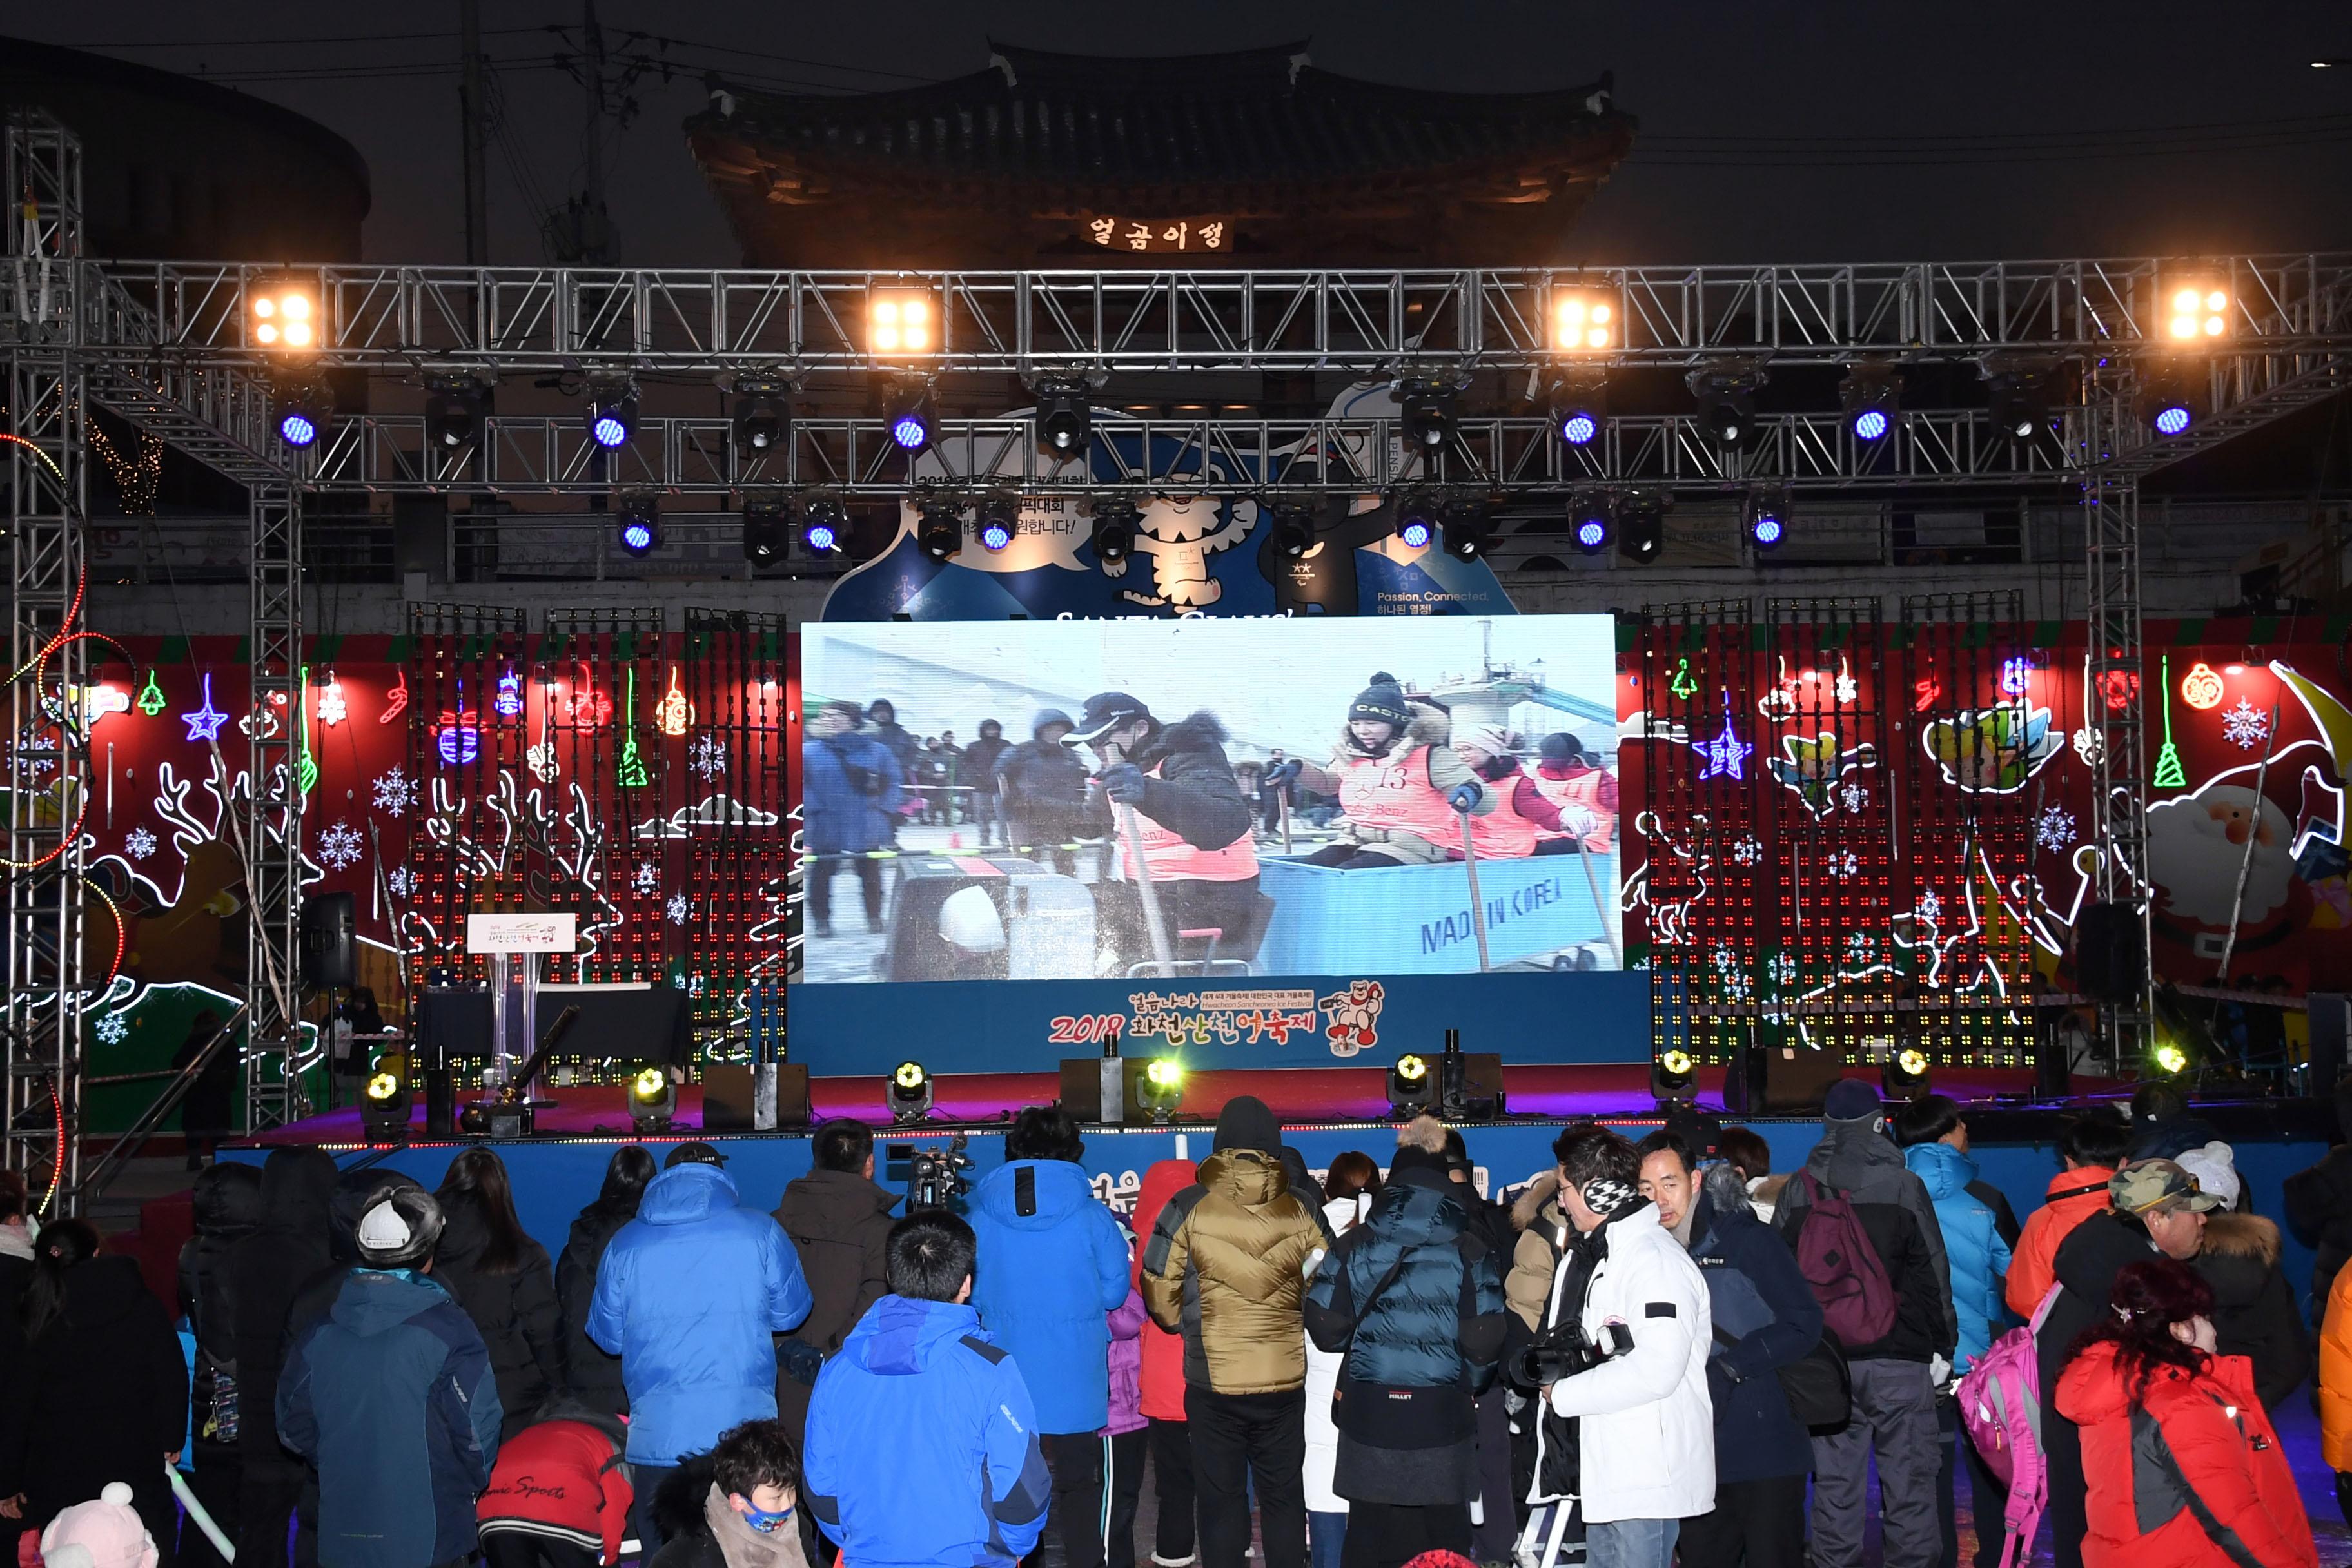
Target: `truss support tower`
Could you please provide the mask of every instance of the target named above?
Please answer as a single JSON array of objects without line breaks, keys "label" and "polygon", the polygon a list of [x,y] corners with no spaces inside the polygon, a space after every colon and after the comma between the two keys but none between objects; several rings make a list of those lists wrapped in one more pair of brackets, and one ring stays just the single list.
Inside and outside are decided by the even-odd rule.
[{"label": "truss support tower", "polygon": [[2147,774],[2143,716],[2146,703],[2141,612],[2137,472],[2110,461],[2129,441],[2134,416],[2129,385],[2115,369],[2085,390],[2084,497],[2090,696],[2095,842],[2099,854],[2095,889],[2099,901],[2126,908],[2137,924],[2137,958],[2130,997],[2101,1002],[2099,1039],[2113,1068],[2135,1068],[2146,1062],[2152,1043],[2154,1009],[2149,963],[2149,890],[2146,879]]},{"label": "truss support tower", "polygon": [[296,485],[257,481],[250,489],[251,632],[247,786],[239,800],[238,824],[250,897],[247,960],[248,1023],[243,1075],[247,1129],[257,1132],[303,1117],[310,1110],[299,1079],[305,1057],[300,1021],[298,945],[303,871],[302,805],[316,764],[307,752],[305,674],[302,659],[302,531],[300,490]]}]

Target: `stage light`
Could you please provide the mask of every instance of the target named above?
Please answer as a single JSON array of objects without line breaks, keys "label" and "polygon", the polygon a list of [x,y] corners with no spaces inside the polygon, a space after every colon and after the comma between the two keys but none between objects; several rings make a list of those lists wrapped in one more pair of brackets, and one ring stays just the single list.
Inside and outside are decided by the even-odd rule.
[{"label": "stage light", "polygon": [[1564,443],[1576,447],[1586,446],[1595,439],[1601,430],[1601,416],[1591,409],[1580,406],[1554,409],[1555,425]]},{"label": "stage light", "polygon": [[1915,1100],[1927,1095],[1930,1089],[1931,1064],[1926,1052],[1917,1047],[1906,1045],[1891,1052],[1882,1065],[1882,1096],[1888,1100]]},{"label": "stage light", "polygon": [[2157,1046],[2154,1052],[2154,1059],[2158,1068],[2166,1075],[2178,1076],[2189,1067],[2189,1056],[2179,1045],[2170,1041],[2165,1041]]},{"label": "stage light", "polygon": [[938,426],[937,399],[928,381],[908,384],[893,384],[886,419],[891,440],[901,449],[911,453],[921,450],[933,441]]},{"label": "stage light", "polygon": [[928,556],[936,561],[946,561],[958,555],[962,549],[964,534],[960,504],[949,500],[928,500],[919,503],[919,520],[917,533],[918,547]]},{"label": "stage light", "polygon": [[2224,277],[2192,275],[2168,279],[2161,289],[2166,323],[2164,336],[2177,348],[2196,348],[2217,341],[2228,334],[2232,297]]},{"label": "stage light", "polygon": [[661,530],[657,498],[647,492],[628,492],[621,496],[616,512],[618,542],[625,552],[632,557],[643,557],[658,548],[661,542]]},{"label": "stage light", "polygon": [[877,358],[930,354],[940,347],[937,303],[929,289],[874,289],[868,298],[869,352]]},{"label": "stage light", "polygon": [[1438,1079],[1426,1058],[1419,1054],[1408,1053],[1398,1057],[1389,1070],[1387,1088],[1391,1117],[1402,1120],[1428,1111],[1436,1104],[1439,1088]]},{"label": "stage light", "polygon": [[251,339],[257,345],[283,353],[314,350],[317,344],[318,314],[312,294],[307,286],[285,280],[257,282],[247,297],[247,315]]},{"label": "stage light", "polygon": [[997,495],[983,499],[978,509],[974,535],[983,549],[990,553],[999,553],[1008,548],[1018,535],[1018,502],[1010,497]]},{"label": "stage light", "polygon": [[425,445],[448,452],[472,445],[479,437],[485,402],[482,384],[469,375],[438,377],[429,381],[424,417]]},{"label": "stage light", "polygon": [[1777,548],[1785,539],[1788,522],[1788,500],[1786,490],[1777,487],[1759,487],[1749,491],[1743,501],[1744,522],[1748,541],[1758,552],[1768,552]]},{"label": "stage light", "polygon": [[371,1143],[404,1141],[408,1134],[411,1098],[404,1079],[399,1073],[385,1068],[375,1072],[366,1082],[361,1107],[364,1137]]},{"label": "stage light", "polygon": [[325,386],[312,382],[289,384],[281,388],[278,403],[278,431],[284,445],[299,449],[313,446],[322,431],[332,405]]},{"label": "stage light", "polygon": [[1084,379],[1049,378],[1039,381],[1034,388],[1036,400],[1035,428],[1039,448],[1058,458],[1072,458],[1087,452],[1090,437],[1091,410],[1090,390]]},{"label": "stage light", "polygon": [[1139,1109],[1148,1114],[1155,1124],[1165,1124],[1180,1107],[1182,1094],[1182,1071],[1181,1063],[1172,1058],[1154,1058],[1135,1066],[1134,1099]]},{"label": "stage light", "polygon": [[2141,417],[2158,437],[2175,437],[2189,430],[2200,416],[2203,405],[2193,374],[2179,365],[2165,363],[2148,369],[2138,399]]},{"label": "stage light", "polygon": [[1465,561],[1480,559],[1491,547],[1494,529],[1491,507],[1484,498],[1462,498],[1448,501],[1442,510],[1441,531],[1446,554]]},{"label": "stage light", "polygon": [[642,1068],[630,1081],[627,1091],[627,1105],[634,1131],[642,1134],[667,1131],[675,1116],[677,1101],[677,1082],[668,1069],[658,1066]]},{"label": "stage light", "polygon": [[1399,386],[1400,426],[1406,447],[1430,454],[1444,448],[1454,437],[1457,421],[1458,387],[1451,383],[1408,376]]},{"label": "stage light", "polygon": [[1612,295],[1600,290],[1570,289],[1555,290],[1552,298],[1550,342],[1555,353],[1589,353],[1612,348],[1618,342],[1619,316]]},{"label": "stage light", "polygon": [[772,565],[783,560],[788,552],[791,531],[787,503],[779,496],[746,497],[742,515],[743,550],[746,560],[755,566]]},{"label": "stage light", "polygon": [[1141,516],[1132,500],[1120,497],[1097,497],[1090,505],[1092,521],[1090,543],[1097,563],[1113,563],[1127,560],[1132,550],[1134,539]]},{"label": "stage light", "polygon": [[933,1079],[919,1063],[908,1059],[898,1064],[891,1075],[887,1088],[888,1108],[895,1124],[904,1124],[920,1121],[928,1118],[934,1103]]},{"label": "stage light", "polygon": [[1296,499],[1274,502],[1271,508],[1273,545],[1278,553],[1289,559],[1303,558],[1316,544],[1315,511],[1311,506]]},{"label": "stage light", "polygon": [[790,427],[791,409],[786,384],[765,380],[738,379],[730,412],[733,447],[739,456],[759,456],[772,451],[783,445]]},{"label": "stage light", "polygon": [[1664,504],[1655,495],[1638,491],[1620,501],[1617,515],[1619,555],[1638,564],[1652,562],[1662,553],[1664,542]]},{"label": "stage light", "polygon": [[1723,451],[1742,450],[1752,438],[1756,424],[1755,395],[1764,377],[1760,368],[1748,364],[1720,364],[1695,367],[1685,378],[1695,400],[1695,421],[1702,436]]},{"label": "stage light", "polygon": [[635,385],[625,379],[601,379],[593,381],[583,410],[583,422],[592,440],[600,447],[610,451],[627,444],[634,435],[636,421],[638,400]]},{"label": "stage light", "polygon": [[1402,495],[1397,501],[1394,526],[1397,538],[1406,547],[1416,551],[1427,548],[1435,539],[1441,510],[1441,498],[1433,491],[1412,490]]},{"label": "stage light", "polygon": [[1858,363],[1851,366],[1840,387],[1841,400],[1850,429],[1857,440],[1873,444],[1891,435],[1900,416],[1900,378],[1890,365],[1876,363]]},{"label": "stage light", "polygon": [[1988,364],[1983,371],[1989,390],[1989,417],[1994,428],[2011,440],[2025,441],[2051,428],[2050,367],[2037,365],[1995,368]]},{"label": "stage light", "polygon": [[819,497],[806,501],[803,507],[801,538],[803,548],[812,554],[832,553],[844,549],[849,531],[849,519],[843,502],[829,497]]},{"label": "stage light", "polygon": [[1654,1058],[1651,1083],[1653,1096],[1662,1108],[1690,1103],[1695,1100],[1696,1090],[1696,1072],[1694,1058],[1684,1049],[1669,1047]]},{"label": "stage light", "polygon": [[1613,508],[1606,492],[1593,492],[1572,500],[1570,515],[1573,541],[1580,551],[1588,555],[1596,555],[1607,548],[1612,531]]}]

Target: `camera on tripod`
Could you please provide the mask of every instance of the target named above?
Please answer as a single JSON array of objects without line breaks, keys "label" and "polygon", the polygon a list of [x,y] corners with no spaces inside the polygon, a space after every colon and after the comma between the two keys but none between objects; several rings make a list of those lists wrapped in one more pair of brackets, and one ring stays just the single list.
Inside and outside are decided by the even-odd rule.
[{"label": "camera on tripod", "polygon": [[1630,1331],[1622,1322],[1605,1325],[1606,1347],[1595,1343],[1574,1315],[1567,1315],[1522,1350],[1512,1371],[1514,1380],[1527,1389],[1539,1389],[1587,1372],[1609,1360],[1628,1353],[1633,1346]]},{"label": "camera on tripod", "polygon": [[905,1163],[908,1188],[907,1214],[947,1209],[954,1200],[970,1193],[971,1184],[968,1174],[975,1163],[967,1152],[967,1138],[961,1134],[954,1136],[944,1149],[902,1144],[887,1146],[885,1158],[891,1168]]}]

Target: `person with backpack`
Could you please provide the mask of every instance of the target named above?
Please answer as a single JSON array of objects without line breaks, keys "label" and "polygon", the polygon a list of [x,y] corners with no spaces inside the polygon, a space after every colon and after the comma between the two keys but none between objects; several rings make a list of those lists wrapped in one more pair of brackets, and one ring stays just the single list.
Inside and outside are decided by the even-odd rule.
[{"label": "person with backpack", "polygon": [[2058,1247],[2080,1223],[2107,1208],[2109,1178],[2128,1157],[2132,1135],[2129,1126],[2109,1107],[2098,1107],[2067,1121],[2061,1131],[2057,1148],[2063,1169],[2049,1181],[2043,1207],[2028,1215],[2012,1247],[2012,1262],[2003,1289],[2006,1304],[2019,1318],[2030,1320],[2054,1284],[2053,1261]]},{"label": "person with backpack", "polygon": [[[2010,1239],[2018,1234],[2013,1217],[2003,1226],[2007,1200],[1980,1177],[1969,1152],[1968,1129],[1955,1100],[1932,1093],[1904,1106],[1895,1117],[1895,1131],[1906,1164],[1926,1184],[1945,1241],[1958,1339],[1952,1371],[1962,1374],[1990,1347],[2002,1310],[2002,1280],[2011,1263]],[[1960,1568],[1955,1502],[1956,1447],[1970,1482],[1973,1519],[1985,1521],[2003,1514],[2002,1489],[1963,1430],[1956,1401],[1939,1390],[1937,1407],[1941,1439],[1937,1500],[1945,1563]],[[1975,1568],[1998,1568],[2002,1551],[1996,1532],[1979,1526]]]},{"label": "person with backpack", "polygon": [[1822,1311],[1785,1244],[1754,1214],[1741,1166],[1722,1161],[1705,1168],[1695,1212],[1691,1254],[1706,1283],[1712,1336],[1706,1373],[1715,1432],[1716,1487],[1713,1510],[1683,1521],[1678,1543],[1683,1568],[1803,1568],[1806,1482],[1811,1468],[1811,1434],[1795,1416],[1779,1373],[1810,1354],[1822,1338]]},{"label": "person with backpack", "polygon": [[1852,1385],[1852,1419],[1843,1430],[1812,1437],[1815,1479],[1811,1521],[1813,1568],[1857,1568],[1863,1563],[1867,1479],[1874,1453],[1879,1473],[1885,1568],[1934,1568],[1942,1559],[1935,1487],[1939,1471],[1936,1389],[1949,1377],[1958,1339],[1944,1239],[1927,1189],[1887,1136],[1887,1119],[1876,1089],[1856,1079],[1832,1085],[1824,1102],[1824,1135],[1780,1196],[1773,1225],[1795,1248],[1800,1268],[1823,1309],[1826,1327],[1848,1358]]}]

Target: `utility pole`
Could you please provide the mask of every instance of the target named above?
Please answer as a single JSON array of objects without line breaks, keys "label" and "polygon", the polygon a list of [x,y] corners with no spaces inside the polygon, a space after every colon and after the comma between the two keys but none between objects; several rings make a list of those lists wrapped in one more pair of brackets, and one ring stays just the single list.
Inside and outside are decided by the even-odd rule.
[{"label": "utility pole", "polygon": [[462,73],[460,86],[466,262],[475,267],[488,264],[488,242],[485,157],[488,105],[486,101],[480,39],[480,0],[459,0]]}]

